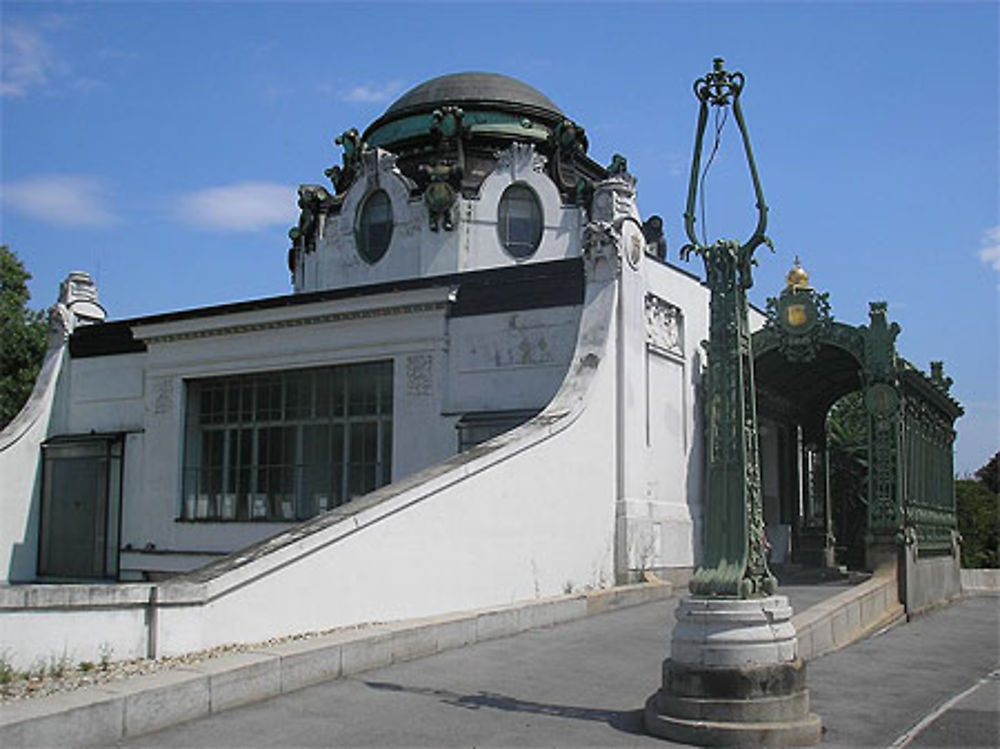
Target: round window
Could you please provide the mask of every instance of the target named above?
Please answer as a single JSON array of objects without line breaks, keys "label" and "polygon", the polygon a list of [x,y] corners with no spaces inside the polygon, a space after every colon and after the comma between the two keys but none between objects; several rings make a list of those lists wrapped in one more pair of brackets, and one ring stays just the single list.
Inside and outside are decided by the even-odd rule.
[{"label": "round window", "polygon": [[365,261],[372,264],[376,263],[383,257],[389,246],[393,228],[392,205],[388,194],[383,190],[379,189],[368,195],[358,211],[355,228],[355,236],[358,252]]},{"label": "round window", "polygon": [[512,255],[517,258],[529,257],[536,251],[540,243],[542,234],[542,209],[536,194],[528,187],[522,184],[514,184],[507,188],[501,196],[499,207],[498,226],[499,235],[504,248]]}]

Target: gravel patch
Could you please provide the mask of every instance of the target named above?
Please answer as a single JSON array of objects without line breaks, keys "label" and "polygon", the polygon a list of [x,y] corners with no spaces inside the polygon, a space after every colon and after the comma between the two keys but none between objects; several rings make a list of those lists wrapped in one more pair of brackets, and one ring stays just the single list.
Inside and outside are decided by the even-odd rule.
[{"label": "gravel patch", "polygon": [[[181,655],[152,659],[138,659],[122,661],[109,661],[81,666],[55,662],[28,673],[7,673],[7,683],[0,683],[0,704],[30,699],[34,699],[71,691],[90,686],[118,682],[132,677],[164,671],[181,666],[196,664],[232,654],[265,648],[287,642],[307,640],[330,634],[366,630],[380,623],[367,623],[268,639],[262,642],[239,644],[229,644]],[[0,670],[0,679],[4,678],[5,671]]]}]

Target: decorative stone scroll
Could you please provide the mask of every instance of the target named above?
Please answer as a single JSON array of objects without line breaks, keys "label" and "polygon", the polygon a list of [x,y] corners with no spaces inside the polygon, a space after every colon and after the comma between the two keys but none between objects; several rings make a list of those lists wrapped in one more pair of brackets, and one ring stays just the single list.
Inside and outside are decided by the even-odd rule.
[{"label": "decorative stone scroll", "polygon": [[645,298],[645,319],[646,341],[650,348],[659,352],[682,357],[684,353],[683,344],[683,316],[680,308],[653,294],[647,294]]}]

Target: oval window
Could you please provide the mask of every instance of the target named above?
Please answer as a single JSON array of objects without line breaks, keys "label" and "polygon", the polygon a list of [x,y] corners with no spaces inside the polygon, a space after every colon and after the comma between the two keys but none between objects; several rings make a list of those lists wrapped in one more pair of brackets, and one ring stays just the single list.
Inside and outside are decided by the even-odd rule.
[{"label": "oval window", "polygon": [[355,229],[355,236],[358,252],[366,262],[373,264],[382,258],[389,246],[393,228],[392,205],[388,194],[380,189],[371,193],[363,202],[358,212]]},{"label": "oval window", "polygon": [[525,258],[531,256],[537,249],[540,243],[542,234],[542,208],[534,191],[522,184],[514,184],[507,188],[501,196],[498,215],[498,229],[501,242],[506,250],[516,258]]}]

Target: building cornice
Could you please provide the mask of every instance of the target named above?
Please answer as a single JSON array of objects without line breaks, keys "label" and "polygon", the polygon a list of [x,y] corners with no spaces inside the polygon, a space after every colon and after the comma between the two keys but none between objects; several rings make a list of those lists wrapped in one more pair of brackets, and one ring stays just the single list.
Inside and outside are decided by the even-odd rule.
[{"label": "building cornice", "polygon": [[173,342],[250,333],[359,320],[418,314],[443,311],[447,308],[447,299],[433,301],[372,307],[359,309],[336,311],[278,319],[251,321],[172,332],[155,332],[160,326],[139,327],[135,329],[136,338],[143,340],[148,345],[154,345]]}]

